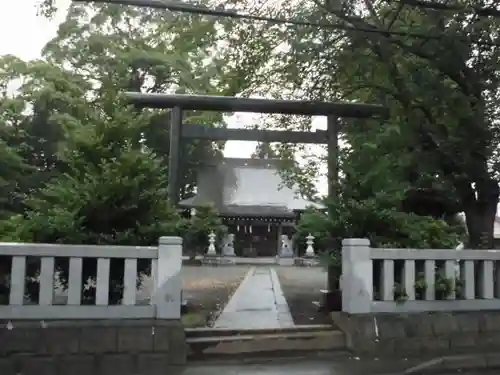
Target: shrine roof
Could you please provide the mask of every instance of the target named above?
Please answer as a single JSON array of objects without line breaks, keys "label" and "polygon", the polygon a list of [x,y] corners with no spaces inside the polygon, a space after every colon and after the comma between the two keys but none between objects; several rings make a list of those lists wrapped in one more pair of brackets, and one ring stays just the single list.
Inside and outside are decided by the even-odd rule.
[{"label": "shrine roof", "polygon": [[187,207],[194,207],[208,203],[214,204],[220,214],[228,216],[253,216],[290,217],[295,215],[295,211],[302,211],[311,206],[318,208],[323,208],[323,206],[302,198],[297,187],[287,187],[279,173],[279,159],[258,159],[226,158],[218,162],[208,163],[199,169],[197,177],[197,195],[179,202],[180,206]]}]

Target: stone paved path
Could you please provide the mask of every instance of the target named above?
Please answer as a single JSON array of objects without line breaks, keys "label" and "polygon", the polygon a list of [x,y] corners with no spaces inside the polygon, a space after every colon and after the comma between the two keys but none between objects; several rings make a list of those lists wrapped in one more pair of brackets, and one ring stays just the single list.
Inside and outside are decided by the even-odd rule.
[{"label": "stone paved path", "polygon": [[268,267],[253,267],[249,271],[240,285],[214,324],[214,328],[241,329],[276,329],[293,327],[294,323],[280,285],[278,277],[274,268]]}]

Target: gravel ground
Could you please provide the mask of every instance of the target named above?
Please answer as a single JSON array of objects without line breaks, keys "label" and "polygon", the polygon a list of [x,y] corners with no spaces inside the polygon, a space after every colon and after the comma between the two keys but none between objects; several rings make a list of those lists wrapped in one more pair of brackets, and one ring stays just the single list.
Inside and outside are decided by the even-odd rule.
[{"label": "gravel ground", "polygon": [[325,324],[331,324],[331,320],[328,315],[319,312],[319,306],[322,296],[321,290],[326,288],[327,274],[323,268],[317,267],[276,267],[276,269],[284,295],[288,303],[291,314],[296,325]]},{"label": "gravel ground", "polygon": [[250,268],[247,266],[222,266],[218,267],[204,266],[183,266],[181,273],[183,278],[183,297],[188,303],[188,312],[183,319],[185,325],[190,327],[211,326],[227,303],[234,292]]}]

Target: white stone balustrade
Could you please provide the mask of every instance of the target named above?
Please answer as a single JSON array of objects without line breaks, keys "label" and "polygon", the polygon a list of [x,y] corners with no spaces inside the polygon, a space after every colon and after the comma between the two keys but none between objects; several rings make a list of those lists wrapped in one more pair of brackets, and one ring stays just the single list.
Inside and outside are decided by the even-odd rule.
[{"label": "white stone balustrade", "polygon": [[[180,319],[182,281],[180,273],[182,265],[182,239],[178,237],[161,237],[157,247],[76,245],[12,243],[0,243],[0,255],[12,258],[11,270],[8,274],[9,293],[7,305],[0,305],[0,320],[25,319],[130,319],[140,318]],[[125,259],[123,280],[124,288],[120,304],[114,305],[109,303],[110,267],[111,259]],[[83,258],[95,258],[97,262],[97,274],[94,283],[96,296],[94,305],[82,304],[82,294],[85,286],[82,280]],[[38,278],[40,291],[38,302],[30,302],[25,299],[26,292],[25,285],[27,263],[31,257],[41,257],[40,274]],[[55,257],[69,257],[69,273],[67,290],[62,287],[55,266]],[[138,275],[137,261],[146,259],[151,262],[151,275]],[[141,278],[141,289],[137,290],[138,277]],[[140,301],[141,297],[146,300]]]},{"label": "white stone balustrade", "polygon": [[409,249],[371,248],[368,239],[344,239],[342,249],[342,308],[344,312],[355,314],[390,312],[402,313],[410,312],[500,310],[500,250]]}]

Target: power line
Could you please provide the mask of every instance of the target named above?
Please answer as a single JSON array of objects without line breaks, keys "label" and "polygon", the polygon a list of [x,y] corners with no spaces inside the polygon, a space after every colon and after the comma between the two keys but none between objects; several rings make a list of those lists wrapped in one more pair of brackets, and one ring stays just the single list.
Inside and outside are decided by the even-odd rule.
[{"label": "power line", "polygon": [[[429,34],[417,33],[404,31],[382,30],[375,27],[357,27],[336,23],[311,22],[294,19],[277,18],[239,13],[232,10],[212,9],[202,6],[166,0],[73,0],[74,2],[93,3],[98,3],[133,6],[167,10],[175,12],[206,15],[215,17],[241,19],[265,22],[273,24],[293,25],[325,29],[336,30],[354,31],[366,33],[408,37],[417,39],[434,40],[442,40],[446,35]],[[500,46],[500,42],[484,41],[471,39],[457,35],[456,39],[469,43],[486,46]],[[413,2],[417,0],[401,0],[402,4],[406,1]]]}]

